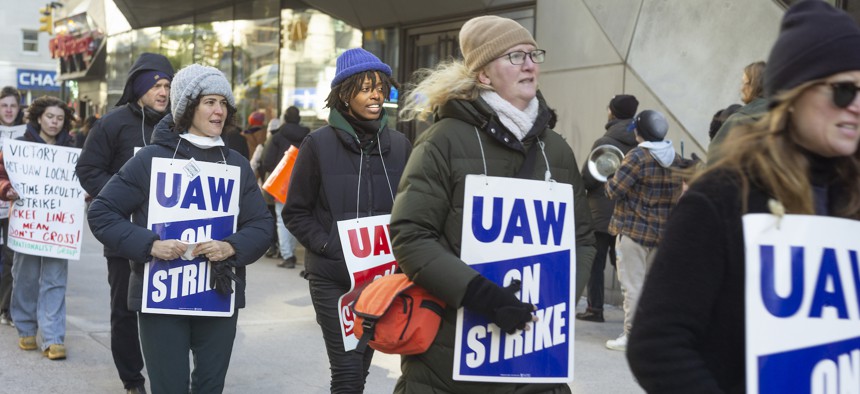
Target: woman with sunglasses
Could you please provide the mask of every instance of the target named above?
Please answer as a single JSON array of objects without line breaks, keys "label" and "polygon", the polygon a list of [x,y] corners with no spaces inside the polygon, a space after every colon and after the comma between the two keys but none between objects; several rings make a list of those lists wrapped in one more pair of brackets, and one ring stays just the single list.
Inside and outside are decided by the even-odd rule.
[{"label": "woman with sunglasses", "polygon": [[726,141],[724,156],[693,181],[668,220],[665,234],[644,287],[629,342],[627,355],[632,371],[647,392],[742,392],[746,391],[745,362],[745,249],[742,216],[749,213],[778,213],[779,209],[771,210],[769,200],[779,201],[787,213],[860,219],[860,156],[857,149],[860,138],[860,100],[857,96],[860,78],[860,29],[851,17],[823,1],[805,0],[794,5],[785,14],[779,36],[771,52],[765,73],[765,87],[770,109],[761,120],[732,133]]},{"label": "woman with sunglasses", "polygon": [[[425,120],[432,115],[437,119],[416,141],[416,149],[406,166],[392,213],[391,226],[394,253],[403,272],[415,282],[447,303],[441,327],[428,351],[419,355],[402,356],[401,375],[394,393],[569,393],[568,384],[495,383],[454,381],[453,374],[456,314],[460,306],[485,317],[504,331],[512,334],[527,327],[533,319],[534,305],[519,300],[513,293],[491,281],[460,259],[467,174],[487,174],[494,177],[520,178],[544,181],[548,173],[557,182],[573,185],[576,244],[576,295],[580,293],[587,281],[595,250],[590,211],[575,156],[567,142],[549,127],[550,110],[538,92],[538,77],[545,55],[528,30],[511,19],[494,16],[482,16],[466,21],[458,35],[464,60],[443,63],[425,77],[408,96],[400,118]],[[533,166],[527,167],[529,151],[533,154]]]}]

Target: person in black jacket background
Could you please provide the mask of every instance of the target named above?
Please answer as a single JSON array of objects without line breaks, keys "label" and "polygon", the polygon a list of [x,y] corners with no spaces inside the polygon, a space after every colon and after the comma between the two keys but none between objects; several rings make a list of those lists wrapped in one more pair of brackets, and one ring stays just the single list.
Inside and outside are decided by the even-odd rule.
[{"label": "person in black jacket background", "polygon": [[[616,262],[616,255],[615,248],[616,236],[609,233],[608,228],[610,219],[614,211],[615,203],[606,196],[604,187],[605,183],[594,178],[588,170],[586,162],[581,173],[592,215],[592,223],[595,233],[597,250],[591,269],[588,285],[587,300],[588,306],[586,311],[575,315],[576,319],[598,322],[603,322],[604,288],[604,273],[607,253],[614,267]],[[602,137],[598,138],[592,146],[592,150],[602,145],[611,145],[617,147],[625,154],[634,147],[638,145],[634,133],[628,130],[639,104],[635,96],[622,94],[614,96],[608,105],[609,119],[605,127],[607,131]]]},{"label": "person in black jacket background", "polygon": [[288,229],[306,249],[305,272],[318,322],[322,330],[331,369],[331,393],[359,393],[363,391],[373,352],[368,348],[362,356],[354,350],[345,352],[340,326],[338,301],[350,288],[351,283],[338,233],[337,221],[391,213],[396,188],[411,151],[411,144],[402,133],[389,128],[382,104],[389,95],[391,84],[391,68],[365,49],[355,48],[346,51],[338,57],[335,77],[326,104],[331,110],[327,125],[310,133],[303,143],[292,172],[288,196],[282,214]]},{"label": "person in black jacket background", "polygon": [[[169,98],[174,69],[167,58],[159,54],[143,53],[130,69],[123,93],[115,108],[98,120],[88,134],[76,167],[76,173],[82,186],[90,197],[96,197],[107,182],[133,156],[135,149],[149,145],[155,125],[166,115],[169,108]],[[130,272],[128,260],[105,246],[104,253],[107,262],[111,301],[111,350],[119,376],[126,390],[131,393],[145,392],[145,379],[141,372],[144,366],[138,335],[137,314],[127,308],[128,284]]]},{"label": "person in black jacket background", "polygon": [[[153,158],[166,158],[223,164],[240,168],[238,215],[235,219],[236,231],[220,240],[212,240],[198,243],[192,252],[193,256],[207,256],[213,277],[218,278],[225,271],[235,271],[235,310],[231,317],[220,317],[139,313],[140,339],[153,393],[189,393],[189,373],[192,393],[218,393],[222,391],[233,348],[239,309],[245,307],[245,288],[246,266],[258,260],[268,248],[273,220],[267,210],[249,162],[238,153],[225,147],[221,136],[224,125],[231,122],[236,110],[230,84],[219,69],[194,64],[177,73],[171,95],[172,114],[167,115],[156,127],[151,144],[140,151],[112,178],[92,203],[88,218],[91,229],[98,240],[132,262],[133,268],[129,283],[129,309],[139,311],[142,305],[144,264],[155,258],[166,261],[178,259],[188,248],[178,239],[162,239],[148,227],[149,202],[156,192],[150,189]],[[194,356],[194,371],[189,371],[189,350]],[[225,286],[221,288],[222,293],[233,290]]]},{"label": "person in black jacket background", "polygon": [[[285,112],[284,117],[284,123],[272,137],[263,154],[262,168],[267,173],[271,173],[280,161],[287,150],[292,146],[299,148],[303,140],[310,132],[309,128],[299,125],[301,119],[299,109],[294,106],[289,106]],[[296,246],[296,240],[286,227],[283,221],[281,213],[285,204],[275,200],[274,204],[277,221],[277,230],[280,252],[283,261],[277,266],[285,268],[295,268],[296,264],[295,250]]]}]

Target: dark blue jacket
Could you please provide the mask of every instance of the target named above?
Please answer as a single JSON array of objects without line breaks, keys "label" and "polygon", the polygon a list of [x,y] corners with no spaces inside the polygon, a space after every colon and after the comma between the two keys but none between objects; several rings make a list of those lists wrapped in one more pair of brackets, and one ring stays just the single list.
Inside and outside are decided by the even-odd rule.
[{"label": "dark blue jacket", "polygon": [[[158,157],[185,160],[193,158],[197,161],[212,162],[223,162],[226,158],[226,164],[241,167],[239,212],[236,232],[222,240],[232,245],[237,253],[225,262],[234,267],[238,276],[245,280],[245,266],[256,261],[265,253],[273,237],[273,219],[269,213],[248,161],[238,153],[223,147],[201,149],[180,138],[174,127],[171,115],[167,115],[156,127],[151,144],[141,150],[124,165],[117,174],[112,177],[93,202],[88,213],[89,224],[96,238],[107,247],[117,251],[119,255],[131,260],[132,270],[129,286],[129,310],[140,310],[141,304],[144,263],[151,260],[150,252],[154,241],[160,238],[147,228],[150,180],[152,159]],[[236,308],[244,307],[244,285],[236,284]]]}]

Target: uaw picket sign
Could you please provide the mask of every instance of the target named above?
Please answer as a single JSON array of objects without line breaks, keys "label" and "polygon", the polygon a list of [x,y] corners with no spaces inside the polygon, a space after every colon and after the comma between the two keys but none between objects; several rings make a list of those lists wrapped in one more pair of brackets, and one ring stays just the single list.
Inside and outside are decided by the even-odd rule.
[{"label": "uaw picket sign", "polygon": [[[147,226],[164,240],[177,239],[191,245],[211,240],[220,240],[236,232],[239,211],[240,167],[217,163],[199,162],[192,160],[174,160],[167,158],[152,158],[148,222]],[[142,313],[227,317],[232,316],[235,302],[235,294],[224,295],[215,290],[211,280],[212,272],[209,261],[192,255],[189,261],[181,257],[170,261],[155,259],[145,265]]]},{"label": "uaw picket sign", "polygon": [[[13,140],[23,135],[26,130],[26,124],[15,126],[6,126],[0,125],[0,153],[7,140]],[[7,201],[0,201],[0,219],[5,219],[9,217],[9,211],[11,203]],[[2,244],[2,238],[0,238],[0,244]]]},{"label": "uaw picket sign", "polygon": [[390,215],[374,216],[340,221],[337,223],[344,256],[351,282],[350,291],[340,297],[338,303],[342,334],[345,351],[355,350],[358,342],[354,330],[354,316],[350,307],[360,290],[367,284],[383,276],[389,275],[395,272],[397,265],[392,252],[389,231]]},{"label": "uaw picket sign", "polygon": [[846,219],[801,215],[787,215],[780,219],[770,214],[748,214],[743,217],[746,254],[746,377],[748,393],[860,393],[860,264],[858,260],[858,238],[860,222]]},{"label": "uaw picket sign", "polygon": [[552,182],[468,175],[465,188],[461,259],[488,279],[504,287],[515,279],[522,280],[522,291],[517,294],[521,301],[536,305],[538,321],[530,324],[530,330],[508,334],[475,312],[462,308],[458,311],[454,365],[454,379],[465,381],[532,383],[559,383],[573,381],[574,343],[574,325],[569,316],[575,307],[573,303],[575,270],[575,233],[572,185]]},{"label": "uaw picket sign", "polygon": [[3,159],[12,187],[21,197],[13,203],[10,213],[8,243],[10,248],[17,252],[33,255],[73,260],[79,260],[85,208],[84,192],[74,171],[81,149],[15,140],[5,140],[3,151]]}]

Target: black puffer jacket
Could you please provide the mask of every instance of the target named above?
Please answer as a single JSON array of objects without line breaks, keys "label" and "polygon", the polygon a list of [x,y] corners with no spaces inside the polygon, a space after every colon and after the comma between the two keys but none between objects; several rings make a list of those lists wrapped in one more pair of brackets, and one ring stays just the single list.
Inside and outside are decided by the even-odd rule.
[{"label": "black puffer jacket", "polygon": [[323,127],[309,134],[301,148],[292,172],[288,196],[282,214],[284,222],[289,230],[306,249],[306,272],[338,283],[348,287],[350,282],[337,229],[337,222],[344,219],[389,214],[392,208],[394,194],[411,150],[411,144],[401,132],[387,128],[385,115],[381,120],[381,126],[375,138],[362,149],[354,129],[338,111],[332,111],[329,120],[330,126]]},{"label": "black puffer jacket", "polygon": [[272,141],[266,145],[266,149],[263,154],[262,170],[268,173],[273,171],[283,156],[283,155],[291,146],[300,147],[304,139],[310,132],[309,128],[300,125],[295,123],[284,123],[275,134],[271,136]]},{"label": "black puffer jacket", "polygon": [[[588,170],[587,165],[587,157],[582,170],[582,178],[587,193],[587,197],[591,211],[594,230],[599,232],[608,233],[608,226],[614,209],[615,203],[606,196],[604,190],[605,182],[601,182],[595,179]],[[634,133],[628,129],[632,119],[612,119],[606,125],[606,133],[595,141],[592,150],[601,145],[611,145],[617,147],[625,154],[639,144],[636,141]]]},{"label": "black puffer jacket", "polygon": [[[140,310],[142,291],[144,264],[152,259],[150,252],[154,241],[159,239],[157,235],[147,228],[152,158],[161,157],[210,162],[221,162],[226,158],[226,164],[241,167],[239,213],[235,233],[222,240],[232,245],[236,254],[225,262],[234,267],[238,276],[245,280],[245,266],[256,261],[264,254],[272,239],[273,220],[267,209],[248,161],[239,154],[224,147],[201,149],[180,138],[178,133],[173,130],[172,116],[168,115],[157,125],[151,144],[141,150],[108,182],[92,204],[88,216],[89,224],[96,238],[106,246],[115,249],[119,255],[131,260],[132,270],[129,286],[129,310]],[[238,284],[236,288],[236,308],[244,308],[244,285]]]}]

